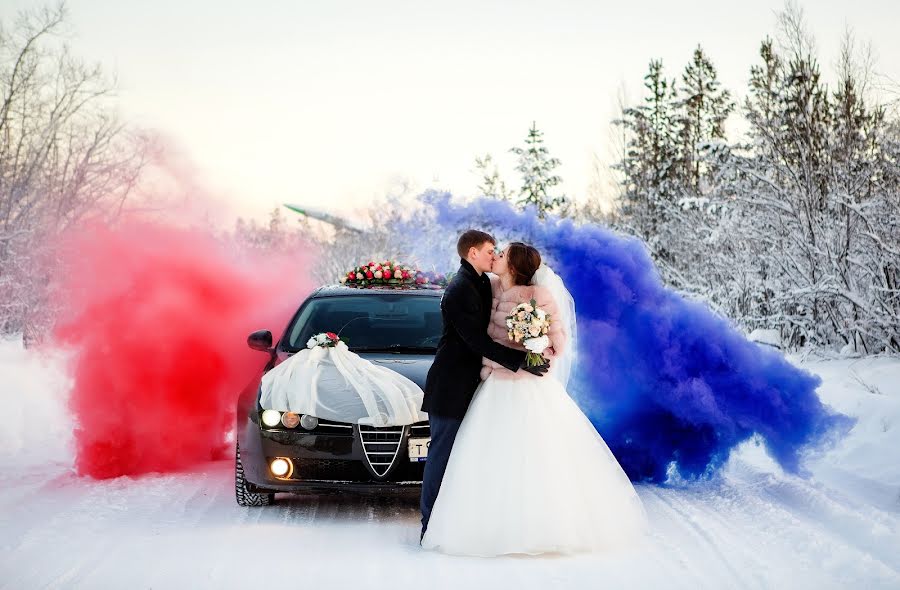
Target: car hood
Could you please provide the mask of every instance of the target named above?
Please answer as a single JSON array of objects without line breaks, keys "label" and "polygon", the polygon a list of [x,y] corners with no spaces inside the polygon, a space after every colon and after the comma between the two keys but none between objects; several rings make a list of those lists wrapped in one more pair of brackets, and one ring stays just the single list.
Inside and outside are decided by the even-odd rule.
[{"label": "car hood", "polygon": [[[412,354],[384,352],[360,352],[359,356],[375,364],[392,370],[408,378],[424,390],[427,375],[435,356],[426,354]],[[277,356],[277,364],[286,360],[290,356],[280,352]]]},{"label": "car hood", "polygon": [[424,390],[427,373],[433,362],[434,358],[432,355],[412,354],[382,353],[360,353],[360,356],[378,365],[388,368],[397,372],[411,380]]}]

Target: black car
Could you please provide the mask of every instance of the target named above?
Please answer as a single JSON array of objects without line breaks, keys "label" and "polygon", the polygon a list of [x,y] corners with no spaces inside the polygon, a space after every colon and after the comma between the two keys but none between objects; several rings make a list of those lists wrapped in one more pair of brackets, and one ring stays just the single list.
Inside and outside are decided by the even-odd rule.
[{"label": "black car", "polygon": [[288,416],[270,409],[263,420],[263,408],[259,405],[261,377],[264,373],[305,347],[309,337],[322,332],[337,332],[352,351],[367,359],[396,371],[424,388],[427,373],[433,361],[443,327],[440,305],[443,289],[429,288],[368,287],[334,285],[319,288],[302,303],[275,346],[269,330],[254,331],[248,338],[248,346],[269,353],[269,358],[238,399],[235,456],[235,482],[237,503],[242,506],[260,506],[273,504],[275,492],[331,491],[338,490],[383,491],[415,488],[421,484],[430,433],[427,421],[405,426],[378,427],[331,421],[308,415]]}]

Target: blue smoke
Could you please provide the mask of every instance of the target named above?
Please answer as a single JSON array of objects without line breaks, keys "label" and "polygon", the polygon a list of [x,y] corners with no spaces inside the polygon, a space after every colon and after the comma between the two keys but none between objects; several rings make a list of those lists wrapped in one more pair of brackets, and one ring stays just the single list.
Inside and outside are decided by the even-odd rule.
[{"label": "blue smoke", "polygon": [[664,482],[671,466],[685,480],[709,476],[725,463],[731,449],[757,432],[771,455],[787,472],[801,473],[801,450],[824,440],[826,435],[850,427],[854,421],[823,406],[814,390],[822,383],[820,377],[791,365],[779,351],[749,341],[726,319],[713,313],[704,303],[688,300],[665,287],[641,240],[592,224],[575,224],[572,220],[555,218],[539,219],[533,207],[523,212],[500,200],[483,198],[467,204],[453,204],[448,193],[429,192],[420,197],[432,208],[432,226],[409,228],[409,236],[416,236],[416,258],[441,270],[455,270],[457,258],[447,237],[471,227],[487,230],[501,241],[517,239],[534,245],[565,282],[576,302],[579,350],[569,391],[604,438],[631,479]]}]

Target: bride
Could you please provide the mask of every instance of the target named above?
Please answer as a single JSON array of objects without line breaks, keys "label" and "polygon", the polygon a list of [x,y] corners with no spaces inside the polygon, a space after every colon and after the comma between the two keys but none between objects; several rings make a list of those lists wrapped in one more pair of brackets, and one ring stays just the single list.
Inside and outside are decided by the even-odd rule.
[{"label": "bride", "polygon": [[506,316],[515,305],[535,299],[538,307],[551,314],[550,346],[543,355],[552,360],[549,372],[543,378],[524,371],[513,372],[484,357],[479,386],[460,426],[421,546],[457,555],[491,556],[509,554],[571,553],[615,549],[641,539],[647,530],[646,512],[633,486],[598,432],[565,390],[576,345],[574,302],[559,277],[542,262],[535,247],[513,241],[496,257],[492,269],[493,306],[488,332],[492,339],[508,347],[524,350],[524,346],[507,339]]}]

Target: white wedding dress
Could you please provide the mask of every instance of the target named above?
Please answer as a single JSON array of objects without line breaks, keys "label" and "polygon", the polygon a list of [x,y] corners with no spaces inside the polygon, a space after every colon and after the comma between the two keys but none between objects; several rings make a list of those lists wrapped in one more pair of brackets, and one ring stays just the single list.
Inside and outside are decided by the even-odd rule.
[{"label": "white wedding dress", "polygon": [[[480,383],[458,432],[421,546],[456,555],[489,556],[508,554],[575,553],[636,547],[646,534],[648,525],[645,509],[632,484],[594,426],[566,392],[569,364],[563,359],[553,359],[550,372],[541,377],[525,373],[514,380],[498,378],[496,371]],[[574,317],[568,320],[574,337]]]}]

